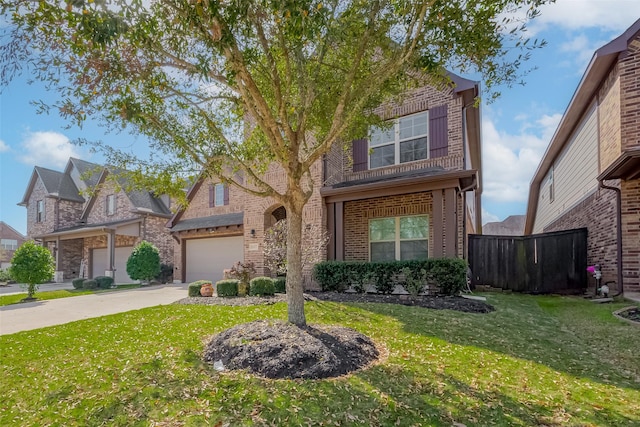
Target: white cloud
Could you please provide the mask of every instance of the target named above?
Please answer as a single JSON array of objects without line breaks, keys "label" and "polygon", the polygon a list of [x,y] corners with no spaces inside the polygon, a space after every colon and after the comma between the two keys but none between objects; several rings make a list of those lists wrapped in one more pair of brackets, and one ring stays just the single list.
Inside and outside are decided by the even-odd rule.
[{"label": "white cloud", "polygon": [[28,132],[21,143],[22,154],[17,157],[23,163],[34,166],[41,166],[59,168],[63,168],[70,157],[81,157],[77,149],[65,135],[51,131],[43,132]]},{"label": "white cloud", "polygon": [[490,118],[490,114],[485,114],[483,120],[483,154],[484,186],[483,197],[494,202],[523,202],[527,200],[530,181],[554,132],[561,118],[561,114],[544,115],[526,126],[517,134],[510,134],[498,130]]},{"label": "white cloud", "polygon": [[576,35],[559,46],[559,51],[561,52],[570,54],[571,61],[567,61],[564,65],[572,67],[575,67],[577,75],[582,75],[584,72],[595,51],[602,46],[606,44],[610,40],[590,40],[585,34],[581,33]]},{"label": "white cloud", "polygon": [[10,150],[10,148],[4,141],[0,139],[0,152],[5,152]]},{"label": "white cloud", "polygon": [[605,31],[618,32],[624,31],[637,20],[640,15],[640,1],[636,0],[562,0],[557,2],[544,5],[540,9],[541,15],[533,21],[531,29],[533,33],[550,26],[573,30],[589,28],[599,28]]},{"label": "white cloud", "polygon": [[500,220],[498,216],[494,214],[489,212],[483,208],[482,209],[482,224],[484,225],[490,222],[499,222]]}]

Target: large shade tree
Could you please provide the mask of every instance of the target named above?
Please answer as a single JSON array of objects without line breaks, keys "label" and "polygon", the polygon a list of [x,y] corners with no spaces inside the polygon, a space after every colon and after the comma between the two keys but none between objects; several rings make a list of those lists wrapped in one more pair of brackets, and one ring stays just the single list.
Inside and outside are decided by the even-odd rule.
[{"label": "large shade tree", "polygon": [[[526,38],[524,23],[538,14],[538,7],[547,0],[157,0],[0,0],[4,14],[11,23],[5,30],[1,54],[3,82],[25,69],[61,93],[56,107],[64,117],[81,124],[88,116],[101,117],[114,126],[124,125],[149,137],[155,159],[141,159],[103,147],[112,162],[138,173],[138,182],[163,193],[174,187],[179,172],[196,169],[256,195],[274,198],[286,208],[288,221],[287,252],[287,290],[289,322],[305,325],[301,256],[302,212],[316,185],[309,170],[333,146],[364,135],[371,124],[380,123],[372,109],[418,85],[446,83],[445,68],[481,75],[487,89],[518,83],[530,49],[541,45]],[[275,164],[286,176],[285,188],[275,188],[262,178],[265,170]]]}]

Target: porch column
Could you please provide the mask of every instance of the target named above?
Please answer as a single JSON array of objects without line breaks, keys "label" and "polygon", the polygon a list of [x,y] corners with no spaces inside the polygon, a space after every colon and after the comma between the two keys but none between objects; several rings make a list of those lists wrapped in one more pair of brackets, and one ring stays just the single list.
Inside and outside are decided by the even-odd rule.
[{"label": "porch column", "polygon": [[443,195],[442,190],[436,190],[432,192],[433,198],[433,206],[432,211],[433,215],[433,258],[441,258],[443,255],[444,228],[443,219]]},{"label": "porch column", "polygon": [[55,262],[54,283],[62,283],[64,280],[64,272],[60,268],[61,241],[59,236],[56,238],[54,254],[55,252]]},{"label": "porch column", "polygon": [[458,234],[457,229],[457,215],[456,208],[457,198],[455,188],[447,188],[445,191],[445,256],[450,257],[455,257],[457,254],[457,238]]},{"label": "porch column", "polygon": [[114,278],[114,283],[115,281],[115,232],[114,230],[110,230],[107,235],[107,270],[104,272],[105,276]]},{"label": "porch column", "polygon": [[329,234],[329,240],[327,250],[327,260],[335,260],[335,244],[336,240],[335,217],[335,203],[327,203],[326,207],[327,209],[327,230]]},{"label": "porch column", "polygon": [[340,201],[335,203],[335,244],[335,259],[339,261],[344,261],[344,202]]}]

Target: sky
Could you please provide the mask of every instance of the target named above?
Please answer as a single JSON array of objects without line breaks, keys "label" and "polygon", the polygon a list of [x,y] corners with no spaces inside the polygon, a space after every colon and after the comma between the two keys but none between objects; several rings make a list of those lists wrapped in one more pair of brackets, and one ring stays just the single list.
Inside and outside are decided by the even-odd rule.
[{"label": "sky", "polygon": [[[483,208],[483,223],[502,220],[511,215],[525,214],[530,180],[595,50],[621,34],[640,17],[640,0],[560,0],[556,3],[541,7],[542,15],[529,24],[528,36],[547,40],[547,46],[534,52],[523,68],[535,68],[524,78],[526,85],[501,89],[502,97],[490,104],[482,104]],[[140,153],[148,153],[144,138],[125,133],[108,133],[95,121],[90,121],[81,128],[71,127],[55,113],[39,114],[30,101],[37,100],[54,101],[56,94],[47,92],[42,83],[28,84],[27,76],[22,76],[3,89],[0,95],[0,219],[26,235],[26,208],[16,205],[21,201],[35,165],[62,171],[71,156],[98,163],[104,160],[85,146],[77,146],[71,142],[77,139],[100,140],[108,144]]]}]

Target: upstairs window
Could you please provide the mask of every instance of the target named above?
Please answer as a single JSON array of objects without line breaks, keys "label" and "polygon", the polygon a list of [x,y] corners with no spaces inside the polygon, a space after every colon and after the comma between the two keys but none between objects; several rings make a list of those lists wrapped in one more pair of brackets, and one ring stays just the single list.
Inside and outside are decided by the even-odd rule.
[{"label": "upstairs window", "polygon": [[229,205],[229,186],[218,182],[218,184],[212,185],[209,186],[209,207],[215,207]]},{"label": "upstairs window", "polygon": [[44,200],[40,200],[36,202],[36,222],[40,223],[44,221],[45,215],[44,204]]},{"label": "upstairs window", "polygon": [[382,261],[405,260],[426,259],[428,254],[429,219],[428,215],[397,217],[372,219],[369,223],[370,257],[370,261]]},{"label": "upstairs window", "polygon": [[109,216],[114,215],[116,212],[116,196],[117,195],[113,194],[112,195],[108,195],[106,201],[106,214]]},{"label": "upstairs window", "polygon": [[396,164],[426,159],[428,158],[429,149],[428,145],[429,141],[428,135],[429,131],[428,120],[428,112],[422,112],[394,120],[393,125],[389,128],[372,128],[369,146],[369,168],[373,169]]},{"label": "upstairs window", "polygon": [[17,250],[18,246],[18,241],[15,239],[0,239],[0,246],[2,249],[9,250]]}]

